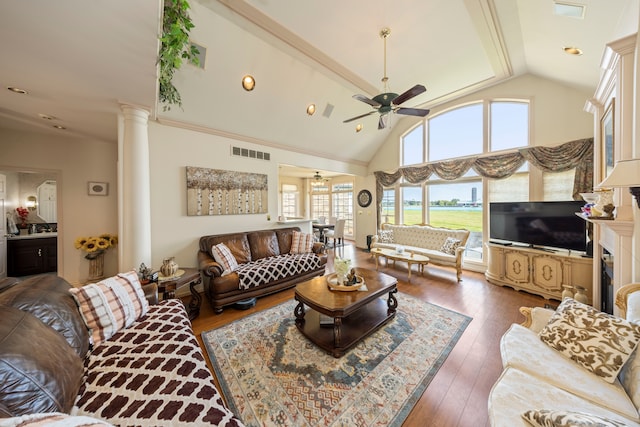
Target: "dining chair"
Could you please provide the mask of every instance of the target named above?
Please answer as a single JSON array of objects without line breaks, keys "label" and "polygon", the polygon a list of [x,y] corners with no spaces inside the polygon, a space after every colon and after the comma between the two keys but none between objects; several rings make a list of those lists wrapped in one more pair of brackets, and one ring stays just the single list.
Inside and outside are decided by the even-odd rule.
[{"label": "dining chair", "polygon": [[329,218],[329,224],[334,225],[336,225],[337,219],[337,217],[333,216]]},{"label": "dining chair", "polygon": [[328,239],[333,239],[333,246],[334,248],[338,246],[338,244],[343,245],[344,233],[345,219],[338,219],[333,230],[329,230],[325,231],[324,235],[328,243]]}]

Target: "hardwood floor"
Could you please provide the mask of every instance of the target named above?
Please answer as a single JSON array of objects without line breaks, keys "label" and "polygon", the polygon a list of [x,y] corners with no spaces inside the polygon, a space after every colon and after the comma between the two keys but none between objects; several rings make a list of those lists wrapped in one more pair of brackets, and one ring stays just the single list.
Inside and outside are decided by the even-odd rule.
[{"label": "hardwood floor", "polygon": [[[517,323],[523,320],[518,308],[522,306],[544,306],[547,301],[541,297],[490,284],[485,279],[483,274],[467,271],[463,271],[463,282],[457,283],[454,269],[426,265],[423,276],[413,267],[411,283],[407,282],[406,264],[397,261],[396,266],[385,267],[382,261],[380,270],[397,277],[399,291],[467,315],[473,319],[441,368],[413,409],[403,426],[460,427],[488,426],[487,400],[490,389],[502,370],[499,347],[499,339],[512,323]],[[290,289],[265,297],[259,298],[255,307],[244,311],[229,307],[220,315],[214,314],[208,302],[204,299],[199,317],[191,323],[205,354],[200,334],[256,312],[292,299],[294,291]],[[338,249],[341,256],[352,259],[356,267],[375,269],[375,262],[368,252],[356,248],[347,241],[344,248]],[[333,263],[330,259],[326,272],[333,272]],[[335,253],[330,248],[329,254],[332,259]]]}]

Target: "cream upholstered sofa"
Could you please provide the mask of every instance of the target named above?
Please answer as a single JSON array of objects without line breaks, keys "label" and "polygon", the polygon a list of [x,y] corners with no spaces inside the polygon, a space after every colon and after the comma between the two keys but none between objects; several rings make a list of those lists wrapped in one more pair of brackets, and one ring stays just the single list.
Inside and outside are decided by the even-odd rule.
[{"label": "cream upholstered sofa", "polygon": [[[640,336],[640,283],[622,287],[617,294],[617,304],[626,315],[626,320],[607,315],[570,299],[564,299],[556,311],[540,308],[521,308],[527,319],[522,325],[514,324],[501,338],[501,354],[504,370],[490,392],[488,403],[491,425],[496,427],[542,425],[548,426],[565,425],[640,426],[640,357],[632,347]],[[570,424],[570,419],[582,419],[586,424]],[[600,416],[600,423],[588,424],[586,420],[592,421]],[[524,417],[534,420],[530,423]],[[566,353],[574,353],[571,358]]]},{"label": "cream upholstered sofa", "polygon": [[471,231],[463,229],[452,229],[427,225],[399,225],[384,223],[376,235],[372,236],[371,243],[371,248],[377,248],[396,249],[399,245],[404,247],[405,251],[412,251],[417,254],[427,256],[432,264],[456,268],[457,280],[461,282],[462,266],[462,256]]}]

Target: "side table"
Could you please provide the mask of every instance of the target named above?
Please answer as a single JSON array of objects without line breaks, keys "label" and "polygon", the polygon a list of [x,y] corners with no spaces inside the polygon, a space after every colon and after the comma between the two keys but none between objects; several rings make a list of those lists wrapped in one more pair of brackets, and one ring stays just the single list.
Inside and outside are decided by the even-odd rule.
[{"label": "side table", "polygon": [[175,298],[175,291],[187,285],[189,285],[192,298],[187,308],[190,321],[194,319],[199,315],[202,299],[202,297],[195,288],[199,284],[201,283],[201,276],[199,270],[196,268],[181,268],[185,271],[179,278],[158,281],[158,291],[162,293],[164,299]]}]

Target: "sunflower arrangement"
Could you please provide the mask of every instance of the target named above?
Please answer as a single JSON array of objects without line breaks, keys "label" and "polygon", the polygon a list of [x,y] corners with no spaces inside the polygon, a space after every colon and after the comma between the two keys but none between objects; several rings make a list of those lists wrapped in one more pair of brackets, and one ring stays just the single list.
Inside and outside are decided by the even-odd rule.
[{"label": "sunflower arrangement", "polygon": [[76,249],[80,249],[86,252],[85,258],[90,260],[96,258],[110,248],[118,244],[118,240],[117,235],[105,233],[96,237],[92,236],[86,237],[80,237],[76,239],[74,245]]}]

